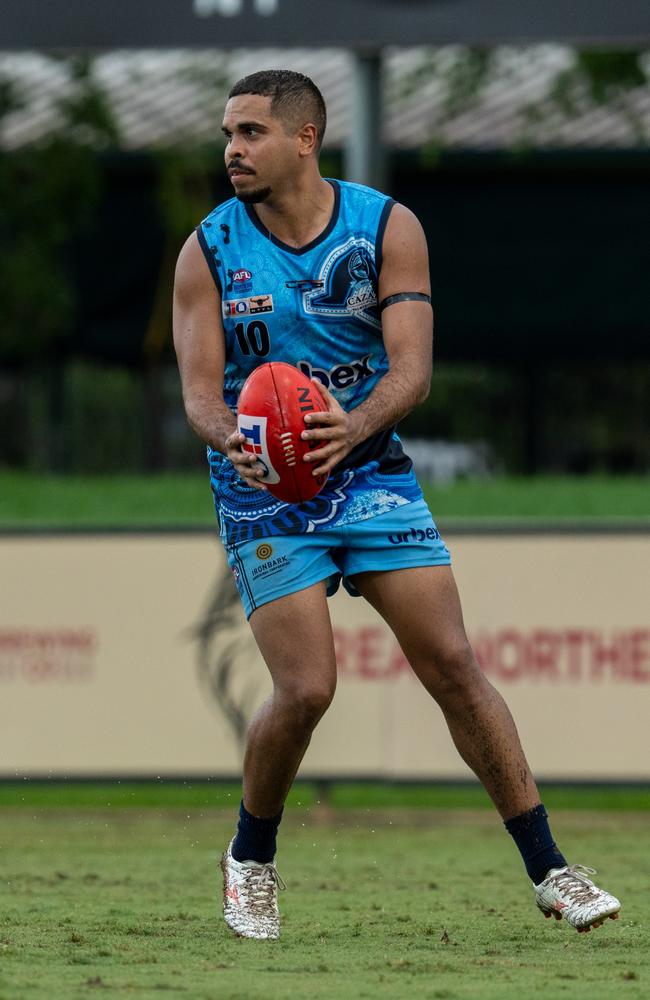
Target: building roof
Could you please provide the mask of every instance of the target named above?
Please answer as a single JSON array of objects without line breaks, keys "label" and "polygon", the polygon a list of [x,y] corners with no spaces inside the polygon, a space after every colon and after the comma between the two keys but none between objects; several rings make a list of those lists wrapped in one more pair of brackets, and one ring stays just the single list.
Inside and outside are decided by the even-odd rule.
[{"label": "building roof", "polygon": [[[552,44],[518,48],[501,47],[484,54],[458,46],[386,50],[384,66],[384,134],[387,145],[395,149],[416,149],[428,144],[455,150],[487,151],[521,147],[537,149],[625,149],[649,146],[650,131],[650,52],[639,54],[640,81],[626,90],[609,85],[602,99],[595,99],[581,70],[577,53],[568,46]],[[354,123],[350,119],[354,68],[351,54],[341,49],[112,51],[95,55],[92,78],[105,94],[118,127],[119,145],[126,150],[211,141],[219,134],[219,117],[229,86],[239,78],[260,68],[283,67],[308,73],[320,87],[327,102],[329,119],[324,148],[340,149]],[[61,121],[60,102],[73,96],[77,87],[69,61],[41,53],[4,53],[0,53],[0,83],[9,88],[16,105],[0,121],[0,146],[11,150],[46,137]]]}]

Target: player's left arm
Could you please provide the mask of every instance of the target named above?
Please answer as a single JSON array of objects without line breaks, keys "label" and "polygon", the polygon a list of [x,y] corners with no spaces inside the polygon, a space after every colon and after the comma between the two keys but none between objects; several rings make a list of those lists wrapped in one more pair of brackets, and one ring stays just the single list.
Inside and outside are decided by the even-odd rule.
[{"label": "player's left arm", "polygon": [[[380,380],[364,402],[349,412],[345,412],[333,395],[319,381],[318,389],[328,402],[329,413],[313,413],[305,417],[305,423],[322,425],[303,432],[303,438],[321,440],[327,443],[305,457],[315,464],[314,475],[328,473],[357,445],[374,434],[397,423],[428,395],[432,368],[433,313],[428,301],[401,300],[387,306],[382,313],[383,338],[389,362],[389,370]],[[421,224],[412,212],[402,205],[396,204],[391,212],[384,236],[382,264],[378,285],[379,302],[407,292],[430,295],[430,282],[427,243]]]}]

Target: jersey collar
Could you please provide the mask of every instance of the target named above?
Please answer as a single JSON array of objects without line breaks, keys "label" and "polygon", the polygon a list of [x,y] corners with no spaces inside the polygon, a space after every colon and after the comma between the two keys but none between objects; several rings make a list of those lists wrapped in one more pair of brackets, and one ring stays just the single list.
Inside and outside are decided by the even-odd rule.
[{"label": "jersey collar", "polygon": [[333,230],[339,219],[341,189],[337,180],[325,178],[334,190],[334,205],[330,219],[324,230],[308,244],[298,248],[288,245],[269,232],[260,220],[252,204],[244,204],[244,208],[250,221],[261,234],[276,246],[285,251],[294,255],[302,255],[313,249],[325,240]]}]

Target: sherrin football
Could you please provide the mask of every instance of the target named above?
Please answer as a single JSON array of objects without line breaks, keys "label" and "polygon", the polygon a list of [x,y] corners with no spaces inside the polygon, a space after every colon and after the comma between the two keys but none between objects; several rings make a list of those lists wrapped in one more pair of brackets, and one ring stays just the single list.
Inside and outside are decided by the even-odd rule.
[{"label": "sherrin football", "polygon": [[313,465],[302,460],[311,449],[322,447],[322,442],[302,440],[301,434],[305,429],[304,417],[308,412],[327,411],[328,407],[314,383],[295,367],[284,362],[269,362],[259,366],[248,377],[241,391],[238,402],[237,430],[247,438],[242,445],[243,451],[255,455],[267,472],[261,480],[275,497],[286,502],[296,504],[310,499],[321,490],[328,476],[312,476]]}]

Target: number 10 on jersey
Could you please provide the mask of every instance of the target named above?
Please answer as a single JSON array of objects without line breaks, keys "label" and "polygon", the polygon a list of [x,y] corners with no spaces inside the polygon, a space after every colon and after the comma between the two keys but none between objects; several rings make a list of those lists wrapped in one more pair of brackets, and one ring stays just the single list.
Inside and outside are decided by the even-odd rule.
[{"label": "number 10 on jersey", "polygon": [[253,320],[247,323],[241,322],[237,323],[235,327],[235,333],[240,350],[244,355],[249,356],[252,354],[258,357],[263,357],[268,356],[270,349],[270,338],[267,325],[262,320]]}]

